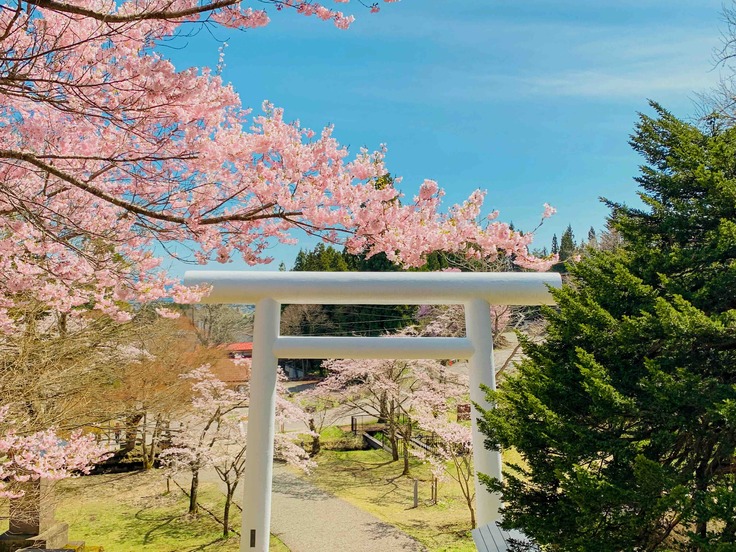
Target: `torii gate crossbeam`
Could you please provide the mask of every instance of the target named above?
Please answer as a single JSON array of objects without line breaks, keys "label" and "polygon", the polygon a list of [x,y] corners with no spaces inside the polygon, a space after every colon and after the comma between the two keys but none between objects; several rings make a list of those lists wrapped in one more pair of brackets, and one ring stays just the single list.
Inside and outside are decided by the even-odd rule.
[{"label": "torii gate crossbeam", "polygon": [[[208,284],[213,288],[203,303],[256,304],[251,381],[241,540],[240,552],[267,552],[269,545],[277,367],[278,358],[391,358],[415,359],[436,358],[468,358],[471,401],[488,407],[481,385],[495,389],[490,305],[537,305],[554,303],[547,286],[560,287],[560,275],[555,273],[442,273],[394,272],[388,273],[312,272],[188,271],[184,276],[186,285]],[[466,338],[336,337],[288,337],[279,335],[280,304],[462,304],[465,310]],[[477,412],[472,408],[473,459],[476,472],[501,479],[501,453],[484,450],[484,435],[477,429]],[[481,486],[475,475],[477,520],[479,526],[499,519],[500,498]]]}]

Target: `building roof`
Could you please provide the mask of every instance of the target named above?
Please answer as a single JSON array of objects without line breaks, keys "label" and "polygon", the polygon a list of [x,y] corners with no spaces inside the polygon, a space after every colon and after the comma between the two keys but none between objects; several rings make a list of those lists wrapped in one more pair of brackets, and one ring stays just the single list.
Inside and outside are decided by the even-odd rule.
[{"label": "building roof", "polygon": [[231,343],[226,346],[226,350],[230,352],[252,352],[253,348],[253,342],[238,342],[236,343]]}]

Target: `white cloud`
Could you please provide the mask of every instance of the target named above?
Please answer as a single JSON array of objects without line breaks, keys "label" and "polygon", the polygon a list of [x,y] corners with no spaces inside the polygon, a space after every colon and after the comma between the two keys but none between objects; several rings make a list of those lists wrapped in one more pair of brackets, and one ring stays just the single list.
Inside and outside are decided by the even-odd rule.
[{"label": "white cloud", "polygon": [[620,72],[611,72],[595,69],[559,72],[553,75],[523,76],[494,76],[487,79],[487,89],[497,89],[513,90],[516,94],[526,96],[551,96],[582,97],[594,99],[612,99],[647,98],[662,99],[671,94],[692,94],[709,89],[717,84],[718,78],[716,74],[691,67],[682,67],[672,71],[634,68]]},{"label": "white cloud", "polygon": [[[424,68],[413,67],[413,79],[404,78],[388,96],[400,101],[402,96],[424,103],[438,99],[481,102],[519,98],[564,97],[606,100],[619,100],[652,98],[666,102],[671,96],[689,97],[717,86],[721,71],[715,66],[713,52],[718,43],[718,37],[703,33],[698,35],[681,28],[663,28],[647,33],[617,28],[578,29],[576,34],[566,27],[564,32],[555,34],[550,27],[546,35],[539,30],[525,33],[528,38],[515,54],[516,59],[499,60],[478,50],[477,56],[447,60],[439,59],[428,62]],[[386,87],[362,86],[362,95],[388,97]]]}]

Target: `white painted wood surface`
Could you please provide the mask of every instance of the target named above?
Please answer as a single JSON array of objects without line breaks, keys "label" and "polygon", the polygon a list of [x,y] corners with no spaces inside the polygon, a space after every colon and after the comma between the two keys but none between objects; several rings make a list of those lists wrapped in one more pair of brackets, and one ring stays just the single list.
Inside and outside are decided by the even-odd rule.
[{"label": "white painted wood surface", "polygon": [[254,304],[265,298],[272,298],[284,304],[461,304],[474,299],[483,299],[494,305],[537,305],[554,303],[545,285],[559,287],[561,281],[558,273],[524,273],[518,272],[484,273],[428,272],[255,272],[233,271],[186,271],[184,279],[186,285],[212,284],[212,293],[201,301],[207,303]]}]

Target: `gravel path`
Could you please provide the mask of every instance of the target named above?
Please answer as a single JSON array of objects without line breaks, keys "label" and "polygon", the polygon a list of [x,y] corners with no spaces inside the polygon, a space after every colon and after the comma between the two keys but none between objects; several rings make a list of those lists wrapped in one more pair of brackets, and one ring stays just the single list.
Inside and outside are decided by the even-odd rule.
[{"label": "gravel path", "polygon": [[274,468],[271,532],[275,534],[294,552],[391,552],[396,551],[419,552],[426,551],[425,547],[401,531],[339,498],[320,490],[304,478],[289,472],[285,467],[277,464]]}]

